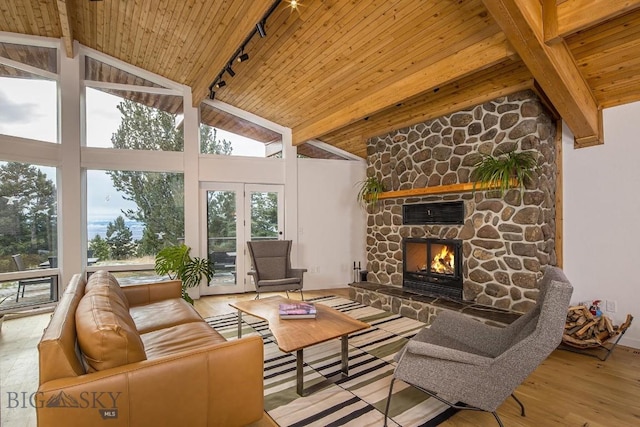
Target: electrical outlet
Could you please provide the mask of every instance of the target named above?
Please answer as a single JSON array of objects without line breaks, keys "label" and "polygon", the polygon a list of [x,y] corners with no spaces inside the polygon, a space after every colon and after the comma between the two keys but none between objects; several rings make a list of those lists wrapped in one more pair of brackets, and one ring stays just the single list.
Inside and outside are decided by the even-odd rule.
[{"label": "electrical outlet", "polygon": [[608,300],[606,302],[606,311],[613,313],[615,313],[617,309],[617,305],[616,301]]}]

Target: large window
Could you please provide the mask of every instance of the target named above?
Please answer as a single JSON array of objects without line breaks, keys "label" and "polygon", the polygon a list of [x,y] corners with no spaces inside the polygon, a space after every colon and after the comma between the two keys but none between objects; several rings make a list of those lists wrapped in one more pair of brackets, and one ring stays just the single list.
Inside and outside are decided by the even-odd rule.
[{"label": "large window", "polygon": [[106,265],[121,264],[153,264],[155,255],[163,246],[184,242],[184,188],[183,173],[168,173],[112,170],[108,171],[88,170],[87,175],[87,230],[89,255],[88,264]]},{"label": "large window", "polygon": [[182,123],[182,114],[167,112],[154,107],[135,101],[150,98],[155,100],[166,99],[180,99],[179,105],[181,112],[182,98],[174,96],[140,94],[135,92],[113,91],[107,92],[90,88],[86,88],[86,139],[88,147],[99,147],[125,149],[171,151],[183,151],[184,145]]},{"label": "large window", "polygon": [[[56,170],[52,168],[15,162],[0,162],[0,273],[4,273],[57,267],[57,233]],[[44,278],[2,281],[0,285],[0,311],[26,305],[47,302],[55,298],[55,279],[49,276]]]},{"label": "large window", "polygon": [[56,96],[57,86],[55,81],[51,81],[39,79],[31,79],[0,77],[0,133],[13,136],[50,142],[57,142],[57,111],[56,106],[57,100]]},{"label": "large window", "polygon": [[201,123],[200,127],[201,153],[235,156],[262,157],[282,157],[282,138],[280,134],[226,112],[207,104],[202,104],[200,108]]},{"label": "large window", "polygon": [[21,45],[0,42],[0,133],[12,136],[49,142],[58,142],[57,121],[57,54],[56,49],[41,47]]}]

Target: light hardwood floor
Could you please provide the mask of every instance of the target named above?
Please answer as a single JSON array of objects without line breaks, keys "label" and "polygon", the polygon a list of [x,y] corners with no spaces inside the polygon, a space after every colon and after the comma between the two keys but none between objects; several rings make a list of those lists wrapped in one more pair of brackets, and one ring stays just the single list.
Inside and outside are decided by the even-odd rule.
[{"label": "light hardwood floor", "polygon": [[[507,427],[550,426],[601,427],[640,426],[640,350],[619,346],[605,363],[590,357],[559,350],[555,351],[515,392],[526,406],[527,417],[520,417],[518,405],[509,398],[497,411]],[[36,345],[51,314],[40,315],[5,321],[0,334],[0,425],[11,427],[35,427],[35,409],[28,407],[15,407],[16,401],[9,401],[9,392],[30,393],[36,390],[38,381]],[[254,293],[239,295],[211,296],[197,300],[195,306],[204,317],[235,312],[228,304],[235,301],[255,298]],[[441,425],[445,427],[459,427],[496,426],[495,419],[489,414],[463,410]],[[348,289],[332,289],[323,291],[305,291],[305,298],[330,294],[348,296]],[[276,426],[266,415],[262,421],[255,423],[253,427]],[[293,299],[299,299],[299,293],[289,293]]]}]

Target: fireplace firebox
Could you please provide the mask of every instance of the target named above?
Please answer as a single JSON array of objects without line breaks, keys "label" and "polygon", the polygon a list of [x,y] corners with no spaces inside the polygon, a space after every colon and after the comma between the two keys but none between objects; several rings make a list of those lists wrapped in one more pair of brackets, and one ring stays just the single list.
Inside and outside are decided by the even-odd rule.
[{"label": "fireplace firebox", "polygon": [[408,238],[403,240],[403,288],[422,294],[434,296],[443,296],[461,300],[463,287],[462,272],[462,240],[427,238]]}]

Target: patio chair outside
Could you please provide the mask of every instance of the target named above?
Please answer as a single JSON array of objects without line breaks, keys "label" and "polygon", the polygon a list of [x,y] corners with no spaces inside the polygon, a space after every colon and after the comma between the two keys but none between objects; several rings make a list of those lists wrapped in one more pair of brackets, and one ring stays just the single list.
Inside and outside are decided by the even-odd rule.
[{"label": "patio chair outside", "polygon": [[[31,285],[47,283],[50,285],[50,294],[53,299],[53,282],[51,278],[35,278],[33,279],[23,279],[18,281],[18,291],[16,295],[16,301],[17,303],[20,297],[24,298],[25,289],[27,285]],[[21,253],[15,255],[11,255],[18,271],[26,271]]]}]

